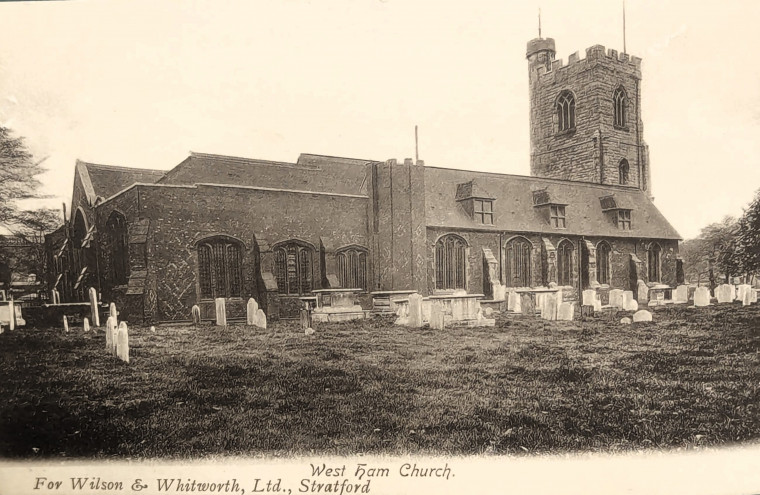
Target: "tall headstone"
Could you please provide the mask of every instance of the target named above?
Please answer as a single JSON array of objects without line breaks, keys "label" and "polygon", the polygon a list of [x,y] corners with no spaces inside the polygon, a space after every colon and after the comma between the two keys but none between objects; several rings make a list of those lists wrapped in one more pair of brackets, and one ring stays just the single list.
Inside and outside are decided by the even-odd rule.
[{"label": "tall headstone", "polygon": [[216,298],[215,303],[216,325],[219,326],[227,326],[226,309],[225,298]]},{"label": "tall headstone", "polygon": [[129,347],[128,330],[126,322],[122,321],[119,325],[117,335],[117,357],[123,361],[129,364]]},{"label": "tall headstone", "polygon": [[751,303],[752,295],[750,286],[746,286],[746,289],[742,291],[742,306],[749,306]]},{"label": "tall headstone", "polygon": [[116,320],[118,317],[117,309],[115,303],[111,302],[109,306],[109,317],[113,317]]},{"label": "tall headstone", "polygon": [[734,298],[733,290],[733,286],[729,284],[723,284],[718,286],[715,291],[718,304],[719,303],[728,303],[733,302]]},{"label": "tall headstone", "polygon": [[[64,315],[63,318],[63,323],[64,331],[67,333],[69,333],[69,327],[68,320],[66,315]],[[11,330],[13,329],[13,324],[11,323]],[[13,322],[13,318],[11,318],[11,322],[12,322]]]},{"label": "tall headstone", "polygon": [[534,317],[536,312],[535,308],[535,304],[531,294],[526,292],[521,294],[520,303],[521,309],[521,313],[529,316]]},{"label": "tall headstone", "polygon": [[193,322],[193,324],[197,326],[201,323],[201,316],[200,309],[198,305],[193,305],[191,311]]},{"label": "tall headstone", "polygon": [[111,354],[115,354],[115,343],[117,324],[117,320],[115,316],[109,316],[106,323],[106,347],[107,351]]},{"label": "tall headstone", "polygon": [[98,298],[96,289],[92,287],[88,290],[89,296],[90,306],[91,312],[92,322],[95,327],[100,327],[99,315]]},{"label": "tall headstone", "polygon": [[756,289],[752,288],[750,290],[751,295],[750,298],[751,298],[750,301],[752,303],[757,303],[758,299],[758,292]]},{"label": "tall headstone", "polygon": [[422,318],[422,302],[423,296],[417,293],[414,293],[409,296],[409,311],[407,323],[409,327],[417,328],[421,327],[423,323]]},{"label": "tall headstone", "polygon": [[697,287],[694,294],[694,306],[698,307],[710,306],[710,293],[708,287]]},{"label": "tall headstone", "polygon": [[555,321],[557,318],[558,305],[557,300],[557,295],[553,293],[548,293],[544,299],[541,310],[541,315],[542,319],[551,321]]},{"label": "tall headstone", "polygon": [[633,291],[623,291],[623,310],[628,311],[638,311],[638,303],[634,297]]},{"label": "tall headstone", "polygon": [[431,329],[440,330],[445,330],[445,318],[443,310],[443,306],[441,302],[436,300],[432,302],[431,307],[431,313],[429,323]]},{"label": "tall headstone", "polygon": [[253,326],[256,314],[259,309],[258,303],[256,302],[254,298],[249,298],[246,309],[246,325]]},{"label": "tall headstone", "polygon": [[623,290],[619,289],[612,289],[609,293],[609,305],[615,308],[619,309],[623,309]]},{"label": "tall headstone", "polygon": [[751,286],[747,284],[740,284],[737,288],[736,299],[740,301],[744,302],[746,292],[751,292]]},{"label": "tall headstone", "polygon": [[90,331],[90,324],[88,318],[85,317],[83,320],[83,330],[86,334],[87,333]]},{"label": "tall headstone", "polygon": [[508,293],[508,311],[512,311],[515,313],[521,313],[521,300],[520,296],[517,292],[513,290]]},{"label": "tall headstone", "polygon": [[648,303],[649,299],[649,288],[643,280],[639,279],[637,282],[637,299],[638,303],[642,304],[644,303]]},{"label": "tall headstone", "polygon": [[[15,330],[15,323],[16,325],[15,317],[15,313],[14,302],[12,298],[8,303],[9,319],[9,331]],[[67,333],[68,331],[67,322],[64,315],[64,323]]]},{"label": "tall headstone", "polygon": [[688,303],[688,285],[679,285],[676,289],[674,299],[674,303]]},{"label": "tall headstone", "polygon": [[253,320],[253,325],[259,328],[266,329],[267,327],[267,320],[266,315],[263,310],[259,308],[254,315]]}]

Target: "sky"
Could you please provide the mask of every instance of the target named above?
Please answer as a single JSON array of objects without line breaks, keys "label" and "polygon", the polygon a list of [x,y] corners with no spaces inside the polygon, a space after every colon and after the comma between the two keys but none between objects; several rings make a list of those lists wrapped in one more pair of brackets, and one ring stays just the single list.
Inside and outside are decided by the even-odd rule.
[{"label": "sky", "polygon": [[[382,0],[262,1],[99,1],[0,2],[0,124],[23,136],[34,155],[49,170],[42,178],[48,199],[28,206],[69,206],[76,160],[143,168],[171,169],[191,151],[295,162],[301,152],[378,160],[414,157],[414,126],[419,125],[419,155],[427,165],[529,175],[528,84],[526,42],[538,36],[538,12],[541,8],[542,36],[555,38],[558,59],[596,44],[623,51],[622,1],[498,0],[464,1]],[[741,0],[710,1],[628,0],[626,4],[626,52],[643,58],[642,107],[645,140],[649,144],[653,193],[656,205],[685,239],[696,236],[701,228],[728,215],[740,215],[760,186],[760,73],[756,22],[760,15],[760,3]]]}]

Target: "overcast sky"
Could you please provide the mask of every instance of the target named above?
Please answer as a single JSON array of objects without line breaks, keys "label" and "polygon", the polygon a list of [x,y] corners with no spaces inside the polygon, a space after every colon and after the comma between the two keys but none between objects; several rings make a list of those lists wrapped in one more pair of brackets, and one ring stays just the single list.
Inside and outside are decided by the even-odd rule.
[{"label": "overcast sky", "polygon": [[[527,41],[537,36],[537,12],[541,6],[544,37],[554,37],[560,59],[597,43],[623,51],[622,1],[496,0],[446,2],[413,0],[245,1],[98,1],[0,3],[0,123],[23,136],[38,159],[46,157],[45,192],[54,196],[46,204],[57,207],[70,202],[75,160],[136,167],[171,169],[193,151],[293,162],[302,152],[381,160],[414,156],[414,124],[420,125],[420,157],[429,165],[529,175]],[[642,58],[644,139],[649,143],[655,203],[685,239],[695,236],[700,228],[729,214],[739,215],[760,184],[760,66],[757,62],[759,1],[714,1],[627,0],[627,52]]]}]

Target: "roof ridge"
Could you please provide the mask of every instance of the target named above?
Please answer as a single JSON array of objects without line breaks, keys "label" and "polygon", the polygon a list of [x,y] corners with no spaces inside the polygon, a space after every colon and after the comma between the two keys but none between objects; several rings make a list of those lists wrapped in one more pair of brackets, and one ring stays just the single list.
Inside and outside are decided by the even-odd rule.
[{"label": "roof ridge", "polygon": [[263,163],[279,165],[289,165],[291,166],[298,165],[297,163],[280,161],[251,158],[228,155],[224,155],[218,154],[189,151],[190,157],[198,157],[213,158],[234,161],[253,163]]},{"label": "roof ridge", "polygon": [[147,168],[129,167],[117,165],[110,165],[88,162],[81,160],[76,161],[89,168],[91,167],[112,170],[123,170],[127,171],[148,172],[154,172],[164,174],[169,170],[151,169]]}]

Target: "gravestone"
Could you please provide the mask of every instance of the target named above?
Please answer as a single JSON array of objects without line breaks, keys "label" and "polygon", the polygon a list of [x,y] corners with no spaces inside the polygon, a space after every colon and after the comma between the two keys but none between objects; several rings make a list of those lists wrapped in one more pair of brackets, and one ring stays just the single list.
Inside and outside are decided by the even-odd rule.
[{"label": "gravestone", "polygon": [[[65,314],[63,317],[63,326],[66,333],[69,333],[69,329],[68,320]],[[11,330],[13,329],[11,325]]]},{"label": "gravestone", "polygon": [[226,310],[225,299],[223,298],[216,298],[215,303],[216,325],[219,326],[227,326]]},{"label": "gravestone", "polygon": [[594,306],[596,301],[597,293],[594,289],[587,289],[582,292],[582,306]]},{"label": "gravestone", "polygon": [[586,317],[593,317],[595,312],[594,310],[594,306],[592,305],[582,305],[581,308],[581,317],[585,318]]},{"label": "gravestone", "polygon": [[431,329],[440,330],[445,330],[445,318],[443,310],[443,304],[439,301],[433,301],[431,305],[431,313],[429,323]]},{"label": "gravestone", "polygon": [[259,308],[254,315],[252,322],[252,325],[263,329],[267,329],[267,322],[266,315],[263,310]]},{"label": "gravestone", "polygon": [[154,334],[156,333],[156,329],[155,326],[151,326],[150,329],[151,333],[155,333]]},{"label": "gravestone", "polygon": [[508,311],[512,311],[515,313],[521,313],[521,299],[519,294],[515,291],[510,291],[508,294]]},{"label": "gravestone", "polygon": [[117,321],[115,316],[109,316],[106,323],[106,349],[110,354],[114,354],[115,346],[115,337],[117,325]]},{"label": "gravestone", "polygon": [[733,302],[734,298],[733,290],[733,286],[729,284],[722,284],[715,289],[716,298],[718,303],[729,303]]},{"label": "gravestone", "polygon": [[407,326],[414,328],[419,328],[423,325],[422,312],[422,302],[423,296],[417,293],[414,293],[409,296],[409,304]]},{"label": "gravestone", "polygon": [[625,317],[620,320],[620,323],[625,325],[629,325],[632,323],[631,318],[627,317]]},{"label": "gravestone", "polygon": [[730,297],[732,302],[737,299],[736,288],[736,286],[731,284],[729,284],[730,289],[729,290]]},{"label": "gravestone", "polygon": [[652,315],[649,311],[645,310],[640,310],[633,314],[633,322],[651,322],[652,320]]},{"label": "gravestone", "polygon": [[745,296],[748,292],[751,292],[751,286],[747,284],[742,284],[737,287],[736,298],[738,300],[744,302]]},{"label": "gravestone", "polygon": [[675,303],[688,303],[688,285],[679,285],[676,289],[675,293],[674,298]]},{"label": "gravestone", "polygon": [[452,319],[454,321],[463,321],[465,318],[465,301],[460,298],[452,298],[450,305],[451,305]]},{"label": "gravestone", "polygon": [[544,298],[541,310],[541,315],[542,319],[550,321],[555,321],[557,318],[558,307],[557,300],[557,295],[550,293]]},{"label": "gravestone", "polygon": [[258,303],[256,302],[254,298],[249,298],[246,309],[246,325],[253,326],[256,313],[259,309]]},{"label": "gravestone", "polygon": [[502,301],[506,300],[507,293],[506,286],[499,284],[493,284],[493,299],[497,301]]},{"label": "gravestone", "polygon": [[118,358],[127,363],[129,363],[129,349],[128,330],[126,322],[122,321],[119,325],[117,335],[117,349],[116,354]]},{"label": "gravestone", "polygon": [[530,293],[522,293],[520,300],[521,313],[530,316],[535,316],[535,304],[533,299]]},{"label": "gravestone", "polygon": [[92,287],[88,291],[89,295],[90,307],[91,310],[92,322],[95,327],[100,327],[99,315],[98,300],[96,289]]},{"label": "gravestone", "polygon": [[637,282],[637,301],[641,304],[649,302],[649,288],[643,280],[639,279]]},{"label": "gravestone", "polygon": [[697,287],[694,294],[694,306],[699,307],[710,306],[710,295],[708,287]]},{"label": "gravestone", "polygon": [[300,308],[300,318],[301,328],[305,330],[312,327],[312,323],[311,314],[309,309],[305,308]]},{"label": "gravestone", "polygon": [[109,306],[109,317],[113,317],[116,320],[118,317],[117,309],[115,303],[111,302]]},{"label": "gravestone", "polygon": [[602,307],[601,298],[599,294],[596,294],[594,301],[593,308],[594,306],[594,311],[597,312],[601,311]]},{"label": "gravestone", "polygon": [[198,305],[193,305],[191,311],[193,322],[195,326],[199,325],[201,322],[201,314],[200,309]]},{"label": "gravestone", "polygon": [[742,291],[742,306],[749,306],[751,303],[752,294],[751,293],[751,287],[750,289],[748,285],[745,290]]},{"label": "gravestone", "polygon": [[304,333],[308,336],[313,335],[315,332],[313,328],[309,327],[305,329]]},{"label": "gravestone", "polygon": [[572,321],[574,318],[574,312],[575,304],[572,302],[563,302],[559,304],[558,311],[557,320],[564,321]]},{"label": "gravestone", "polygon": [[623,290],[619,289],[612,289],[609,293],[609,305],[615,308],[623,309]]},{"label": "gravestone", "polygon": [[87,333],[90,331],[90,324],[88,318],[85,317],[83,320],[83,330],[86,334]]},{"label": "gravestone", "polygon": [[758,292],[756,289],[752,288],[750,290],[751,295],[750,298],[750,302],[753,303],[757,303],[758,299]]},{"label": "gravestone", "polygon": [[633,291],[623,291],[623,310],[628,311],[638,311],[638,301],[634,298]]}]

